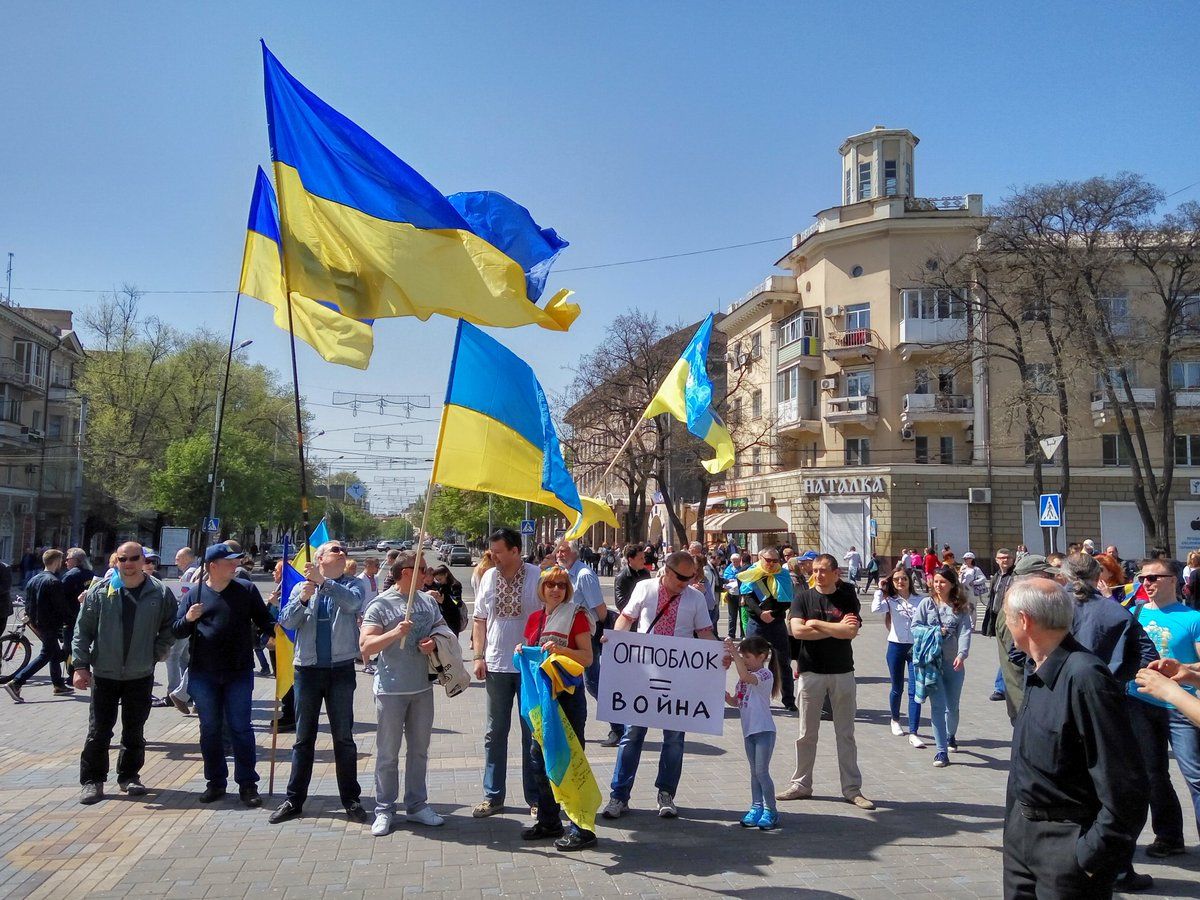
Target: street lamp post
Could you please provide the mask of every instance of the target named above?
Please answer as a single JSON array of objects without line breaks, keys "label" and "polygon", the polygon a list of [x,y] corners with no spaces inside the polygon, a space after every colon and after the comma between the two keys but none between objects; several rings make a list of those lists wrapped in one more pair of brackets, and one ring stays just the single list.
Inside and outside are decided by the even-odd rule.
[{"label": "street lamp post", "polygon": [[[230,348],[227,354],[223,383],[217,399],[216,414],[214,429],[214,442],[210,475],[210,495],[209,518],[215,518],[217,509],[217,498],[218,482],[217,478],[220,443],[223,424],[223,410],[230,374],[232,357],[234,353],[249,346],[253,343],[253,339],[246,339],[234,347],[231,334]],[[204,541],[202,536],[201,547],[203,547]]]}]

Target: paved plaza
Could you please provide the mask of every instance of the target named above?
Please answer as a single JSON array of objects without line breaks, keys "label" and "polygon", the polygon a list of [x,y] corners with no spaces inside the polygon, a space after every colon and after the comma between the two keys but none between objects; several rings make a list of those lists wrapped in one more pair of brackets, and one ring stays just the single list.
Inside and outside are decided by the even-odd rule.
[{"label": "paved plaza", "polygon": [[[430,800],[447,824],[437,830],[401,823],[388,838],[371,838],[368,826],[348,823],[337,800],[328,730],[323,726],[306,818],[275,827],[266,821],[286,782],[291,735],[281,735],[274,794],[262,810],[246,810],[232,796],[207,808],[195,799],[204,786],[196,720],[170,708],[151,711],[145,797],[125,798],[110,777],[109,799],[90,808],[78,805],[78,757],[87,723],[87,698],[53,698],[44,677],[29,682],[22,707],[0,695],[0,897],[274,897],[293,898],[536,896],[543,897],[880,897],[887,896],[988,897],[1001,895],[1001,823],[1011,730],[1002,704],[987,700],[995,670],[995,642],[976,635],[968,670],[959,738],[961,748],[948,769],[932,768],[933,749],[916,750],[889,733],[884,660],[886,633],[878,616],[869,615],[855,647],[859,692],[857,735],[865,794],[878,804],[877,812],[860,811],[840,798],[831,724],[823,726],[813,799],[781,805],[783,829],[768,834],[736,824],[748,803],[748,776],[738,722],[728,717],[723,736],[689,738],[679,794],[680,820],[659,820],[653,810],[657,742],[648,741],[632,799],[633,811],[615,823],[598,820],[599,847],[576,855],[560,855],[549,843],[525,844],[518,834],[530,815],[520,804],[519,736],[513,728],[507,813],[483,820],[471,819],[470,809],[480,799],[484,693],[481,683],[452,701],[439,689],[429,775]],[[1155,896],[1200,896],[1200,851],[1164,863],[1138,856],[1138,868],[1156,877]],[[370,679],[360,674],[356,705],[358,747],[365,804],[370,810],[375,739]],[[267,790],[274,680],[257,678],[255,708],[263,792]],[[792,769],[797,720],[778,714],[779,739],[772,767],[777,786],[785,786]],[[616,751],[597,746],[606,726],[589,720],[587,754],[606,797]],[[1187,842],[1197,845],[1192,816],[1185,814]],[[1186,811],[1190,807],[1183,782],[1176,781]]]}]

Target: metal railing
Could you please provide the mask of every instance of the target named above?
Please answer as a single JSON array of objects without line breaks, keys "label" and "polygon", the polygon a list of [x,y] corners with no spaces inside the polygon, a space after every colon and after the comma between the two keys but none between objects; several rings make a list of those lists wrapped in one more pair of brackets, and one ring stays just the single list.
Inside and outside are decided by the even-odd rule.
[{"label": "metal railing", "polygon": [[826,418],[836,418],[841,416],[864,415],[878,415],[878,402],[875,396],[866,395],[862,396],[826,398]]},{"label": "metal railing", "polygon": [[973,411],[973,399],[971,395],[920,393],[910,393],[903,396],[904,411],[932,411],[949,413],[968,412]]},{"label": "metal railing", "polygon": [[842,332],[831,332],[827,334],[825,345],[825,351],[846,349],[867,348],[882,349],[882,342],[878,334],[873,329],[854,329]]},{"label": "metal railing", "polygon": [[952,197],[922,198],[917,197],[905,199],[905,211],[963,210],[968,210],[967,198],[963,196],[956,196]]}]

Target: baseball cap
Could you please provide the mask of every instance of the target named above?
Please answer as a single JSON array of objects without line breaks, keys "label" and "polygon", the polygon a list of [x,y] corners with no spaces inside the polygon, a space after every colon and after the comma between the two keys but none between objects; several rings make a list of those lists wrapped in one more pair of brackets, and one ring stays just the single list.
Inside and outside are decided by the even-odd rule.
[{"label": "baseball cap", "polygon": [[1018,560],[1014,568],[1014,576],[1019,577],[1033,575],[1037,575],[1054,578],[1063,574],[1061,568],[1051,566],[1043,555],[1027,554]]},{"label": "baseball cap", "polygon": [[970,551],[968,551],[963,554],[963,559],[975,559],[976,557],[974,553]]},{"label": "baseball cap", "polygon": [[145,560],[149,561],[160,562],[160,556],[158,552],[147,547],[143,552],[143,556]]},{"label": "baseball cap", "polygon": [[813,550],[808,550],[798,557],[801,561],[811,561],[815,560],[818,554]]},{"label": "baseball cap", "polygon": [[212,561],[224,559],[240,559],[242,556],[242,551],[233,549],[224,543],[218,543],[209,547],[205,550],[204,559],[205,563],[211,563]]}]

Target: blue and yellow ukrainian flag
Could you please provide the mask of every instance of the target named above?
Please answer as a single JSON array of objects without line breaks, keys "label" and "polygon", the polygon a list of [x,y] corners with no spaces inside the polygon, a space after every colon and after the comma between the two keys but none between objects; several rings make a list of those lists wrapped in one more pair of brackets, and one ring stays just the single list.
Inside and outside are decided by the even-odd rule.
[{"label": "blue and yellow ukrainian flag", "polygon": [[604,502],[580,496],[564,461],[545,395],[529,365],[478,328],[459,320],[432,476],[433,483],[469,490],[493,493],[554,507],[574,523],[567,536],[573,538],[601,520],[617,527],[613,511]]},{"label": "blue and yellow ukrainian flag", "polygon": [[701,461],[704,468],[714,475],[729,468],[734,462],[735,448],[729,431],[712,406],[712,382],[707,373],[707,358],[713,324],[713,316],[711,312],[698,330],[669,374],[643,415],[644,420],[667,412],[687,426],[689,432],[709,444],[717,454],[714,459]]},{"label": "blue and yellow ukrainian flag", "polygon": [[[281,582],[280,613],[288,603],[293,589],[305,580],[302,571],[304,565],[311,560],[315,549],[329,540],[326,522],[323,517],[311,534],[308,543],[289,561],[289,541],[284,538],[284,565]],[[276,674],[276,697],[280,700],[294,684],[294,633],[277,624],[275,630]]]},{"label": "blue and yellow ukrainian flag", "polygon": [[[274,307],[274,323],[285,331],[289,330],[288,313],[280,244],[278,211],[275,193],[265,172],[259,167],[252,197],[239,291],[244,295],[258,299]],[[292,321],[295,335],[313,347],[326,361],[367,369],[373,348],[372,321],[351,318],[325,304],[293,294]]]},{"label": "blue and yellow ukrainian flag", "polygon": [[283,68],[263,43],[268,126],[280,207],[281,240],[287,284],[293,295],[324,302],[337,311],[356,320],[409,315],[425,320],[435,313],[493,326],[513,327],[531,324],[565,332],[580,312],[577,305],[565,302],[570,291],[560,291],[543,307],[538,306],[549,268],[566,243],[551,229],[540,229],[526,208],[498,193],[485,191],[445,196],[364,130],[317,97]]}]

